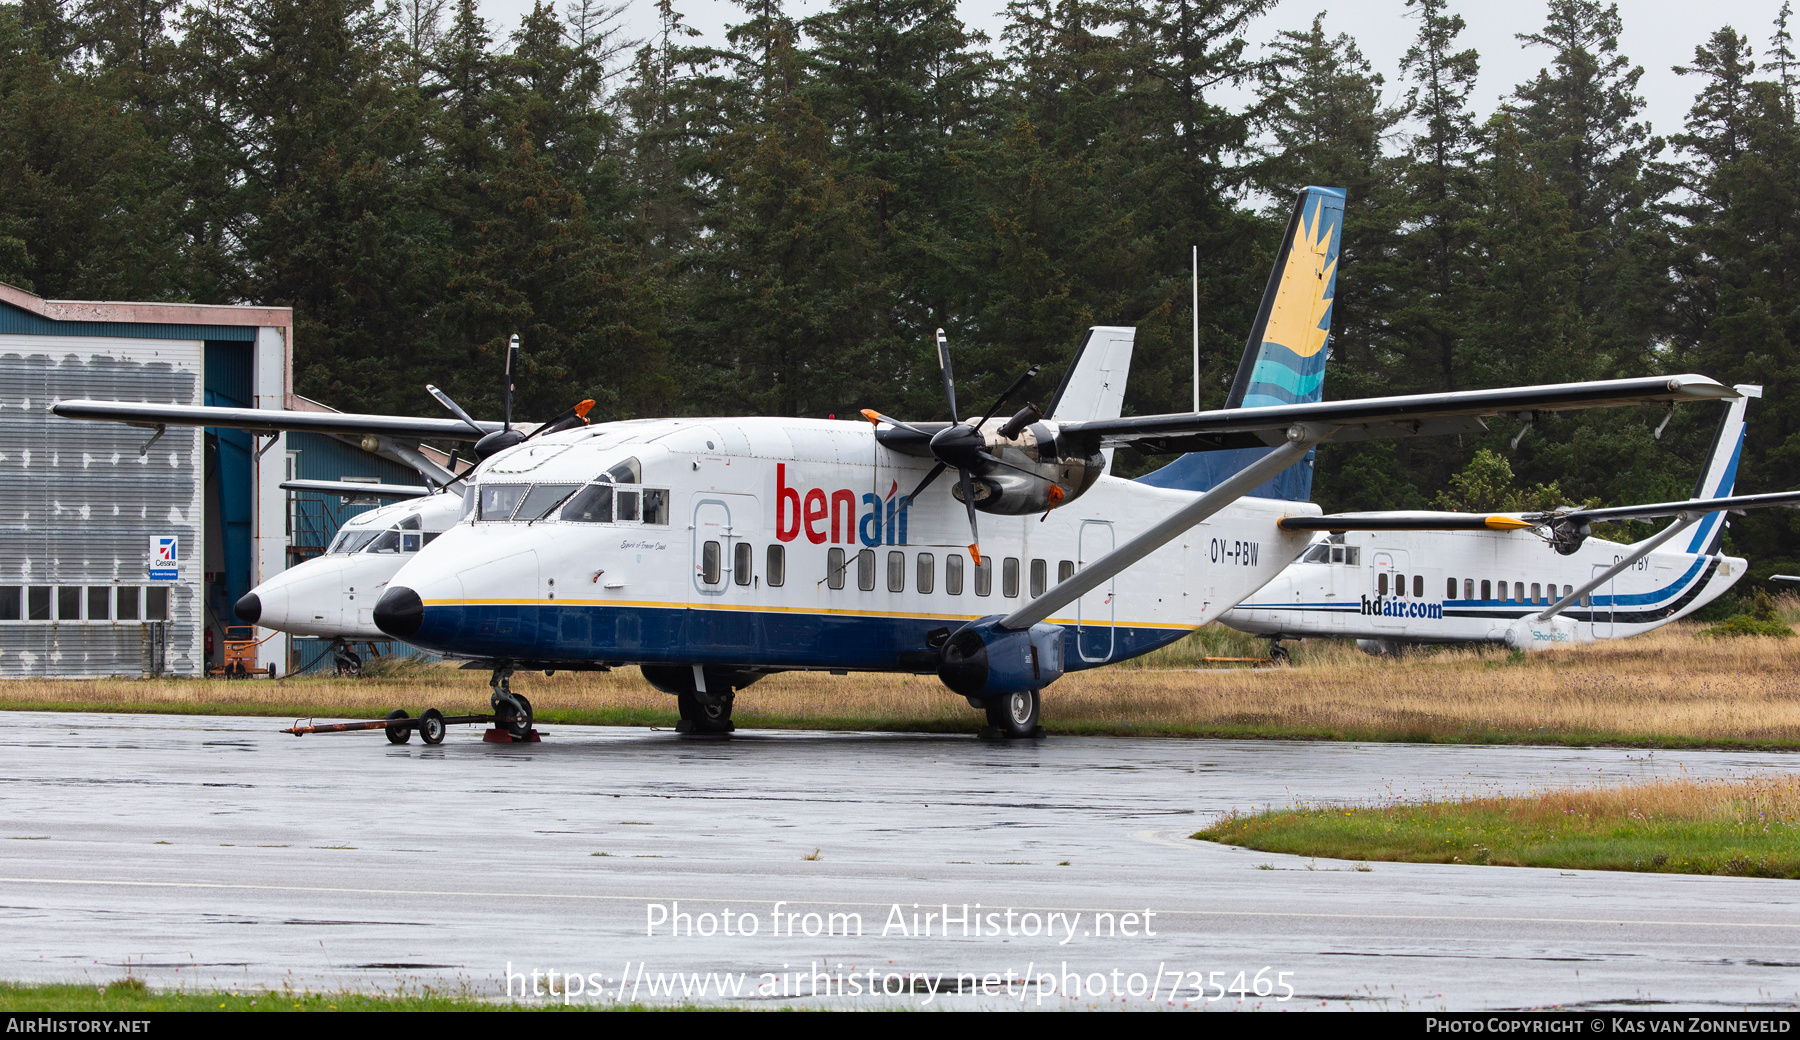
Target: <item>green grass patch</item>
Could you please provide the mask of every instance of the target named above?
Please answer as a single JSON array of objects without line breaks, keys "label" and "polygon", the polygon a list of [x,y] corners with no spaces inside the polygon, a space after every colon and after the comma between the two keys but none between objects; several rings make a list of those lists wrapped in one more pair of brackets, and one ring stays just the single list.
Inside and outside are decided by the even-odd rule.
[{"label": "green grass patch", "polygon": [[466,1011],[709,1010],[695,1005],[577,1004],[566,1007],[558,1000],[519,1003],[482,1000],[469,995],[444,994],[429,989],[401,994],[246,992],[167,990],[152,989],[134,977],[101,984],[50,984],[32,985],[0,983],[0,1012],[25,1013],[66,1012],[179,1012],[220,1011],[259,1012],[435,1012]]},{"label": "green grass patch", "polygon": [[1191,836],[1268,852],[1359,861],[1371,860],[1791,878],[1800,878],[1800,824],[1796,824],[1796,780],[1792,777],[1764,777],[1746,781],[1670,781],[1588,791],[1569,789],[1516,798],[1498,797],[1377,807],[1310,806],[1235,815]]}]

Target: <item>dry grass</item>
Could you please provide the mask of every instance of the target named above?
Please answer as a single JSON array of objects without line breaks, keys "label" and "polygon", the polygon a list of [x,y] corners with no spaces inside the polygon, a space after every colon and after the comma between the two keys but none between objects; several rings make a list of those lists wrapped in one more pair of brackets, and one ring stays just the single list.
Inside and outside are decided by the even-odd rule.
[{"label": "dry grass", "polygon": [[[1183,670],[1203,656],[1251,653],[1258,643],[1211,628],[1134,666],[1116,666],[1066,676],[1045,692],[1045,727],[1053,732],[1075,732],[1420,741],[1615,743],[1660,746],[1800,746],[1800,640],[1694,638],[1698,624],[1677,624],[1637,638],[1525,656],[1496,649],[1424,651],[1398,660],[1367,657],[1346,642],[1316,641],[1296,648],[1294,667]],[[486,710],[486,673],[426,664],[363,680],[306,677],[270,681],[22,680],[0,683],[0,708],[375,717],[398,705],[414,712],[433,705],[449,713]],[[744,726],[973,731],[981,716],[930,676],[787,673],[769,677],[739,694],[735,718]],[[606,673],[521,674],[513,680],[544,721],[673,725],[673,699],[646,686],[635,668]]]},{"label": "dry grass", "polygon": [[1506,865],[1789,877],[1800,876],[1800,779],[1792,775],[1767,775],[1735,780],[1672,779],[1606,788],[1562,788],[1520,796],[1471,797],[1455,801],[1364,807],[1312,805],[1231,817],[1193,836],[1273,852],[1346,859]]}]

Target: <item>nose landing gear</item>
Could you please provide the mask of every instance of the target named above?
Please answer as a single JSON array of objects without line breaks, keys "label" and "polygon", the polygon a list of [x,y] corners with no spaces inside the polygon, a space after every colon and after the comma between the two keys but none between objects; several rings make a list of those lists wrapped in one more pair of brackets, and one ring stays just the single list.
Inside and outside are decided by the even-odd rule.
[{"label": "nose landing gear", "polygon": [[484,733],[483,742],[498,743],[513,743],[536,742],[541,739],[533,724],[534,718],[530,702],[524,695],[510,691],[510,679],[513,669],[510,665],[503,665],[496,668],[490,681],[492,692],[490,699],[496,726]]}]

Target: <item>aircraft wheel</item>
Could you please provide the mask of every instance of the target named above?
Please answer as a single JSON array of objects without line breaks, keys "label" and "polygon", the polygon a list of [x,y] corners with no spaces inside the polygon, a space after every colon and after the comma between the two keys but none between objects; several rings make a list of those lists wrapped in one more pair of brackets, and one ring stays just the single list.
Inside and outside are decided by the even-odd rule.
[{"label": "aircraft wheel", "polygon": [[1275,663],[1280,664],[1291,664],[1291,656],[1289,651],[1279,643],[1272,643],[1270,649],[1270,660]]},{"label": "aircraft wheel", "polygon": [[736,728],[730,719],[734,694],[727,694],[713,703],[703,703],[697,694],[690,692],[677,693],[678,708],[682,719],[677,731],[694,735],[730,733]]},{"label": "aircraft wheel", "polygon": [[[411,740],[412,728],[408,726],[399,726],[389,725],[384,729],[389,742],[395,744],[406,744]],[[387,720],[391,722],[408,719],[408,713],[402,709],[395,709],[386,716]]]},{"label": "aircraft wheel", "polygon": [[530,739],[534,716],[529,700],[523,695],[509,693],[500,705],[500,709],[497,713],[499,724],[509,732],[515,742],[524,742]]},{"label": "aircraft wheel", "polygon": [[445,739],[446,728],[441,711],[434,708],[429,708],[422,713],[418,727],[419,734],[423,742],[428,745],[438,745]]},{"label": "aircraft wheel", "polygon": [[1041,704],[1040,691],[1032,690],[987,699],[985,709],[990,726],[1009,739],[1029,738],[1038,735]]}]

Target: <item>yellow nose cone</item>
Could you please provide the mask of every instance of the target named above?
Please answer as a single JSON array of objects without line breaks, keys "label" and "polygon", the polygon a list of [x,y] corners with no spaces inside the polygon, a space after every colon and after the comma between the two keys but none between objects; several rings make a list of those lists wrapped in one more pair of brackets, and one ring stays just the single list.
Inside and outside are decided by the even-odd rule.
[{"label": "yellow nose cone", "polygon": [[1515,517],[1499,516],[1488,516],[1483,522],[1488,529],[1507,530],[1525,529],[1535,526],[1531,523]]}]

